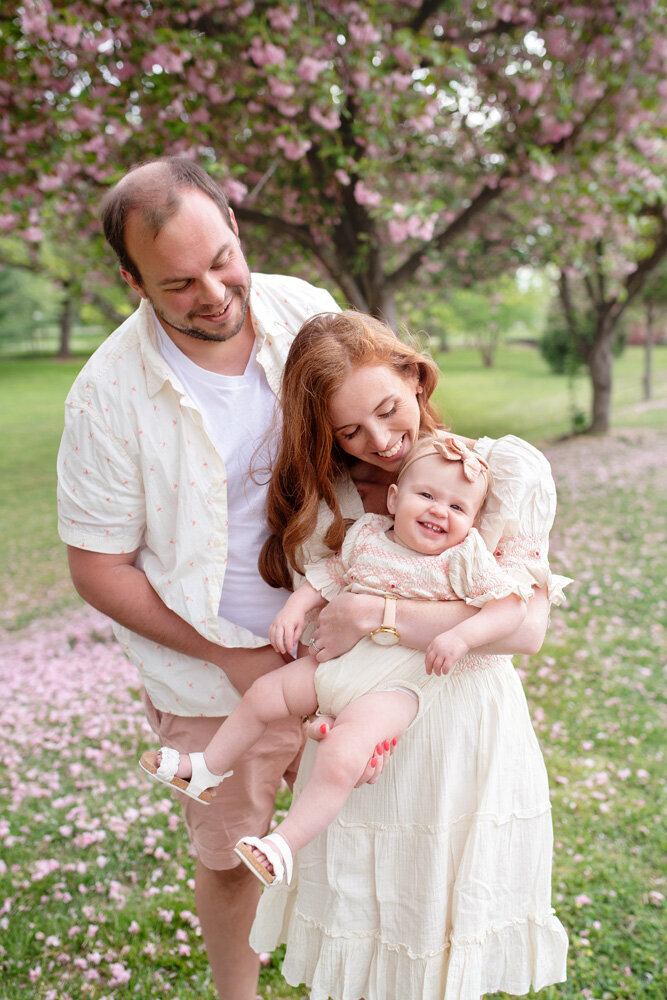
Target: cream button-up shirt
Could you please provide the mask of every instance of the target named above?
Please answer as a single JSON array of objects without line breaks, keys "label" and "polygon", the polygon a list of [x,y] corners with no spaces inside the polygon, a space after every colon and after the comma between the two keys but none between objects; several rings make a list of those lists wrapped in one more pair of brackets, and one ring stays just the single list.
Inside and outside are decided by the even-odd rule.
[{"label": "cream button-up shirt", "polygon": [[[137,310],[97,349],[74,382],[65,405],[65,426],[58,457],[58,513],[60,538],[68,545],[103,553],[139,552],[136,562],[164,603],[208,639],[223,646],[252,648],[266,644],[266,640],[217,616],[225,570],[228,530],[225,466],[205,431],[202,416],[158,351],[154,313],[144,299]],[[239,694],[218,666],[172,651],[115,623],[114,631],[128,658],[137,666],[152,702],[160,710],[180,715],[223,716],[238,703]],[[281,372],[293,337],[309,315],[340,310],[329,293],[296,278],[254,274],[249,304],[256,337],[256,357],[274,394],[279,394]]]}]

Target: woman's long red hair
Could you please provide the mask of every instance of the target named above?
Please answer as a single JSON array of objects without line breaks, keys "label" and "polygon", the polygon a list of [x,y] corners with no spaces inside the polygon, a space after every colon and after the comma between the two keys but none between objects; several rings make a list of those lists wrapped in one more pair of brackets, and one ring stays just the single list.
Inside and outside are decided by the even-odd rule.
[{"label": "woman's long red hair", "polygon": [[267,507],[268,525],[271,533],[260,554],[259,567],[262,577],[272,586],[293,589],[290,568],[303,572],[299,551],[315,530],[320,501],[324,501],[332,513],[332,521],[324,537],[325,543],[333,552],[342,546],[346,525],[335,492],[336,482],[344,472],[350,460],[334,438],[329,412],[330,400],[343,384],[350,370],[367,365],[389,366],[406,379],[417,375],[422,391],[417,396],[421,413],[421,429],[431,433],[440,423],[429,401],[440,375],[433,360],[402,341],[383,322],[352,310],[339,313],[324,313],[311,318],[301,327],[290,349],[282,378],[281,399],[283,416],[281,445],[269,484]]}]

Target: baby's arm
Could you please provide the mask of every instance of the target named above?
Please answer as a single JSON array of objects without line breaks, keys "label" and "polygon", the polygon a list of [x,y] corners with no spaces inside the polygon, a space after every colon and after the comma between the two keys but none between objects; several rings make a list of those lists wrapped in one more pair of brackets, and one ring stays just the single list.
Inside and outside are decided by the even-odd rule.
[{"label": "baby's arm", "polygon": [[281,610],[276,616],[269,629],[269,640],[276,651],[282,653],[291,653],[302,634],[305,626],[305,615],[311,610],[323,606],[326,602],[322,596],[308,581],[304,581],[290,596]]},{"label": "baby's arm", "polygon": [[504,598],[490,601],[474,616],[435,637],[426,648],[426,673],[447,674],[456,661],[473,649],[494,643],[517,630],[526,617],[527,609],[526,602],[514,593]]}]

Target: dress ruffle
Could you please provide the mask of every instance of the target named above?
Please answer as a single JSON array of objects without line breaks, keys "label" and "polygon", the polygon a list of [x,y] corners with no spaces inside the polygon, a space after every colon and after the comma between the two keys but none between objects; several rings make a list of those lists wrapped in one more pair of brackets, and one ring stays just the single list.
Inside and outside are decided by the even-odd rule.
[{"label": "dress ruffle", "polygon": [[[283,967],[283,976],[291,986],[310,981],[310,1000],[360,1000],[361,995],[381,998],[405,998],[440,997],[444,1000],[463,1000],[502,990],[518,996],[527,993],[531,986],[537,988],[566,979],[565,958],[567,943],[563,927],[550,913],[512,922],[492,929],[482,938],[468,939],[452,938],[436,952],[426,955],[417,955],[375,937],[359,938],[342,932],[338,935],[327,934],[321,946],[323,927],[314,925],[297,913],[292,913],[289,934],[292,947]],[[360,976],[358,969],[368,969],[368,975]]]}]

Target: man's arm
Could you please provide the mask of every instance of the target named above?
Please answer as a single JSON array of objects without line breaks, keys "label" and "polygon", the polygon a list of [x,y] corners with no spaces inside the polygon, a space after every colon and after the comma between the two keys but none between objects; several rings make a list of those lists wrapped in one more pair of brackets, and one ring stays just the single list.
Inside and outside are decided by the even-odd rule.
[{"label": "man's arm", "polygon": [[[384,598],[347,592],[334,598],[320,613],[314,637],[322,652],[316,658],[322,662],[344,653],[381,624],[384,612]],[[437,635],[454,627],[476,614],[479,610],[460,601],[421,601],[398,599],[396,624],[403,646],[424,650]],[[477,650],[481,654],[533,654],[540,650],[548,626],[549,606],[546,589],[534,590],[528,605],[527,614],[521,626],[509,635]]]},{"label": "man's arm", "polygon": [[243,694],[256,678],[279,666],[285,661],[268,646],[258,649],[226,648],[210,641],[165,605],[151,586],[144,572],[133,565],[137,553],[113,554],[100,553],[68,546],[68,557],[71,576],[76,590],[85,601],[126,628],[170,649],[216,665],[222,669],[236,689]]}]

